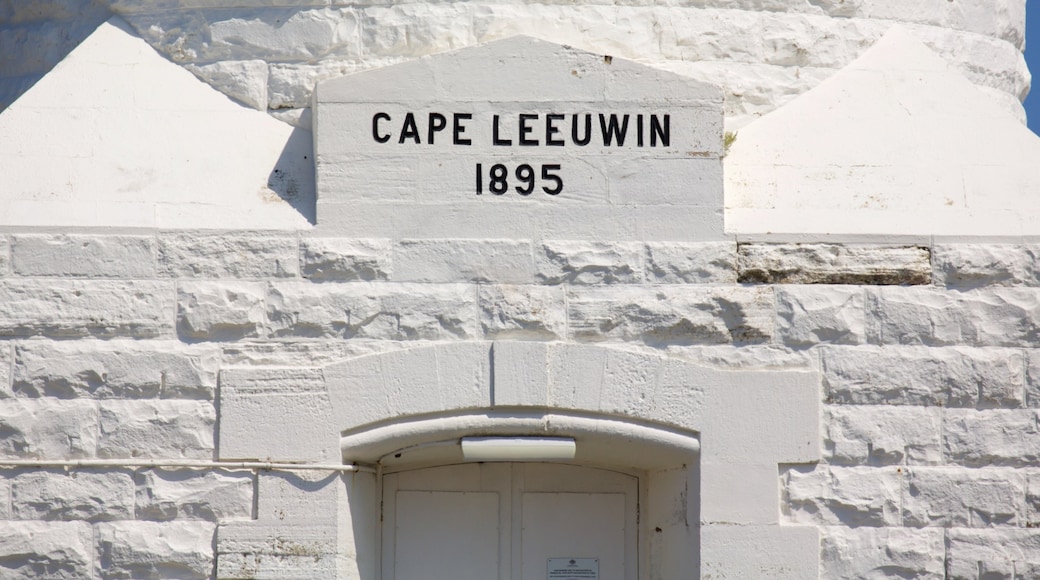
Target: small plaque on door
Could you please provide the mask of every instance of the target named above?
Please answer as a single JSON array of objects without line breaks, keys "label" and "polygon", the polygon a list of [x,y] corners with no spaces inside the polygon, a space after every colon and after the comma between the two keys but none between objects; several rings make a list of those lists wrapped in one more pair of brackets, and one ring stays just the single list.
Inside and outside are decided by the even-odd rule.
[{"label": "small plaque on door", "polygon": [[549,558],[547,568],[547,580],[599,580],[599,563],[597,558]]}]

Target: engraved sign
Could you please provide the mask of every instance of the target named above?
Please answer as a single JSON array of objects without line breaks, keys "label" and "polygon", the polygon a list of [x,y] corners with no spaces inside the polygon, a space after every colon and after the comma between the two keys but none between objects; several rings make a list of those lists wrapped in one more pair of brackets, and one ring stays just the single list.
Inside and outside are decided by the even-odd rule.
[{"label": "engraved sign", "polygon": [[547,580],[599,580],[599,562],[598,558],[549,558],[547,565]]},{"label": "engraved sign", "polygon": [[527,38],[519,37],[321,82],[315,91],[314,128],[318,197],[318,226],[375,237],[642,240],[705,240],[722,238],[722,100],[719,88],[631,62]]}]

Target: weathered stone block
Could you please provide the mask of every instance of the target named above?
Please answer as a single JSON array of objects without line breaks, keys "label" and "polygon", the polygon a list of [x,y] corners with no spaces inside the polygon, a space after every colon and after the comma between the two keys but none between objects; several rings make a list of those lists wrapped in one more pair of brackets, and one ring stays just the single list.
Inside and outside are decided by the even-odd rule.
[{"label": "weathered stone block", "polygon": [[932,346],[963,344],[981,346],[1033,346],[1040,335],[1040,288],[987,288],[955,293],[936,288],[917,288],[887,287],[868,289],[866,311],[869,341],[878,344],[922,344]]},{"label": "weathered stone block", "polygon": [[156,274],[156,243],[152,236],[101,236],[79,235],[23,234],[13,236],[11,245],[12,269],[15,274],[22,276],[104,277],[125,278],[154,278]]},{"label": "weathered stone block", "polygon": [[177,285],[177,331],[182,338],[208,340],[235,340],[247,337],[257,337],[264,334],[264,287],[258,283],[236,282],[185,282]]},{"label": "weathered stone block", "polygon": [[564,283],[584,285],[639,283],[644,280],[644,259],[642,246],[635,242],[556,241],[547,241],[535,248],[536,280],[544,284],[560,284]]},{"label": "weathered stone block", "polygon": [[534,262],[530,240],[471,240],[453,239],[449,240],[402,240],[394,247],[394,280],[401,282],[447,283],[475,281],[479,282],[530,283],[534,281]]},{"label": "weathered stone block", "polygon": [[947,580],[1003,579],[1032,578],[1040,576],[1040,529],[1011,529],[1007,528],[980,530],[955,528],[948,531]]},{"label": "weathered stone block", "polygon": [[295,471],[291,472],[263,472],[258,475],[258,484],[257,521],[274,524],[299,525],[324,525],[335,526],[339,516],[336,512],[339,490],[343,485],[343,478],[351,476],[329,471]]},{"label": "weathered stone block", "polygon": [[561,287],[496,285],[492,286],[481,285],[478,291],[478,299],[480,307],[480,324],[484,337],[490,339],[549,340],[559,340],[564,338],[566,334],[567,317],[565,291]]},{"label": "weathered stone block", "polygon": [[267,300],[267,311],[274,336],[365,338],[400,340],[437,340],[477,337],[475,290],[471,285],[375,284],[369,283],[321,284],[283,282],[271,284]]},{"label": "weathered stone block", "polygon": [[1033,245],[1001,244],[936,244],[933,248],[934,273],[936,283],[952,288],[965,289],[991,285],[1000,286],[1035,286],[1040,284],[1040,272],[1037,268],[1037,264],[1040,259],[1040,247]]},{"label": "weathered stone block", "polygon": [[580,341],[636,341],[655,346],[728,343],[751,344],[770,342],[774,333],[774,296],[771,288],[696,286],[632,286],[612,288],[571,288],[568,292],[568,314],[571,337]]},{"label": "weathered stone block", "polygon": [[357,280],[368,281],[389,279],[393,272],[392,248],[390,239],[360,239],[326,238],[303,238],[300,248],[301,275],[312,280],[340,280],[344,281]]},{"label": "weathered stone block", "polygon": [[332,526],[313,526],[278,523],[243,522],[220,525],[217,532],[217,578],[276,578],[290,580],[302,580],[336,577],[336,557],[341,555],[337,547],[336,528]]},{"label": "weathered stone block", "polygon": [[188,519],[193,520],[222,521],[251,519],[253,510],[253,492],[254,476],[251,472],[168,470],[153,469],[135,472],[136,496],[136,519],[163,521]]},{"label": "weathered stone block", "polygon": [[91,526],[84,522],[72,522],[6,521],[0,528],[0,576],[13,579],[33,578],[76,579],[93,578],[94,545]]},{"label": "weathered stone block", "polygon": [[738,245],[738,281],[746,283],[803,284],[896,285],[928,284],[932,281],[929,248],[860,245],[810,244],[775,244],[743,243]]},{"label": "weathered stone block", "polygon": [[5,276],[9,273],[10,267],[10,261],[9,256],[10,252],[9,247],[9,243],[7,237],[0,236],[0,277]]},{"label": "weathered stone block", "polygon": [[174,578],[187,580],[212,578],[213,570],[213,540],[215,524],[197,521],[160,523],[136,521],[98,523],[95,527],[99,563],[103,578],[165,579]]},{"label": "weathered stone block", "polygon": [[824,456],[830,464],[863,465],[933,465],[942,463],[942,441],[941,437],[942,419],[941,409],[937,408],[856,405],[852,406],[829,405],[824,408],[825,449]]},{"label": "weathered stone block", "polygon": [[0,281],[0,336],[45,336],[65,338],[90,336],[102,338],[124,337],[147,338],[172,335],[172,297],[167,283],[148,281],[112,281],[32,280],[7,278]]},{"label": "weathered stone block", "polygon": [[212,459],[214,454],[214,433],[216,421],[216,414],[212,403],[204,401],[162,400],[145,400],[129,401],[107,400],[100,402],[98,445],[98,456],[113,458],[191,458]]},{"label": "weathered stone block", "polygon": [[89,400],[76,401],[7,399],[0,401],[0,453],[8,457],[53,459],[94,457],[97,445],[98,415],[97,403]]},{"label": "weathered stone block", "polygon": [[181,278],[275,278],[294,277],[298,275],[298,242],[295,236],[282,236],[258,234],[209,235],[194,233],[163,234],[159,239],[159,268],[162,275]]},{"label": "weathered stone block", "polygon": [[816,465],[810,472],[796,468],[788,469],[782,475],[782,486],[784,497],[782,508],[787,520],[799,524],[847,526],[852,527],[870,526],[877,527],[901,525],[902,470],[898,468],[846,467]]},{"label": "weathered stone block", "polygon": [[[217,370],[220,364],[219,351],[208,345],[186,346],[179,342],[163,341],[48,342],[38,341],[23,341],[16,345],[13,383],[11,389],[15,396],[71,398],[85,397],[108,398],[189,398],[212,399],[216,387]],[[0,365],[0,382],[5,369]],[[5,350],[0,348],[0,362]]]},{"label": "weathered stone block", "polygon": [[821,528],[821,578],[847,580],[859,580],[865,578],[901,577],[925,580],[945,580],[945,561],[944,529],[873,528],[869,527],[852,528],[834,526]]},{"label": "weathered stone block", "polygon": [[785,344],[795,347],[802,347],[820,344],[861,344],[865,342],[864,297],[862,288],[839,286],[779,286],[775,289],[778,320],[778,334]]},{"label": "weathered stone block", "polygon": [[821,351],[827,401],[842,404],[882,404],[960,407],[1021,407],[1024,381],[1022,356],[1019,351],[1004,349],[900,347],[880,347],[865,346],[854,348],[826,348]]},{"label": "weathered stone block", "polygon": [[124,471],[103,472],[76,470],[71,472],[59,471],[38,471],[22,473],[12,479],[12,508],[15,518],[26,520],[80,520],[99,521],[132,519],[134,510],[134,487],[131,475]]},{"label": "weathered stone block", "polygon": [[907,490],[903,500],[903,525],[915,527],[939,526],[949,528],[1019,526],[1023,520],[1023,499],[1026,488],[1025,478],[1014,470],[1006,468],[965,469],[954,467],[920,467],[906,469]]},{"label": "weathered stone block", "polygon": [[1036,408],[1040,407],[1040,350],[1030,349],[1025,351],[1026,364],[1025,375],[1025,406],[1032,408]]},{"label": "weathered stone block", "polygon": [[730,242],[681,243],[677,242],[652,242],[646,244],[646,281],[650,283],[698,283],[731,284],[736,282],[736,245]]},{"label": "weathered stone block", "polygon": [[1040,461],[1040,429],[1036,410],[981,410],[946,409],[943,417],[944,451],[947,462],[976,467],[991,465],[1022,466],[1035,465]]}]

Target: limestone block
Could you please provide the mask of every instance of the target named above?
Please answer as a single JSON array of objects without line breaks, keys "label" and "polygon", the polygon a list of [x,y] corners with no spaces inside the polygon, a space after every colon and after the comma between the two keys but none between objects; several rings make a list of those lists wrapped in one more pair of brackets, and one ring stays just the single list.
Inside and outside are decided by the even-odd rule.
[{"label": "limestone block", "polygon": [[216,415],[213,403],[206,401],[174,400],[140,400],[130,401],[106,400],[99,403],[98,457],[127,458],[139,457],[165,459],[187,458],[212,459],[214,454],[214,436]]},{"label": "limestone block", "polygon": [[655,346],[728,343],[751,344],[771,342],[774,332],[774,297],[772,288],[729,286],[699,286],[673,286],[597,288],[572,288],[568,290],[568,315],[571,338],[580,341],[611,341],[642,342]]},{"label": "limestone block", "polygon": [[778,332],[785,344],[795,347],[803,347],[819,344],[861,344],[865,342],[864,297],[862,288],[851,286],[776,286],[776,297]]},{"label": "limestone block", "polygon": [[736,282],[735,245],[730,242],[675,243],[651,242],[646,244],[646,258],[645,269],[646,281],[650,283],[698,283],[731,284]]},{"label": "limestone block", "polygon": [[343,508],[337,504],[339,489],[344,486],[343,480],[351,475],[325,471],[294,471],[292,472],[261,472],[258,476],[256,521],[269,523],[273,525],[322,525],[335,526],[340,514],[336,511]]},{"label": "limestone block", "polygon": [[298,275],[298,242],[295,236],[285,236],[257,234],[214,235],[193,232],[164,234],[159,237],[159,269],[164,276],[183,278],[275,278],[294,277]]},{"label": "limestone block", "polygon": [[4,578],[19,579],[39,578],[74,579],[93,577],[94,545],[91,527],[87,522],[76,522],[6,521],[0,528],[0,573]]},{"label": "limestone block", "polygon": [[181,338],[205,340],[235,340],[247,337],[257,337],[265,334],[264,286],[260,283],[240,282],[182,282],[177,285],[177,329]]},{"label": "limestone block", "polygon": [[351,283],[347,284],[320,284],[282,282],[270,284],[267,302],[268,316],[274,336],[364,338],[399,340],[436,340],[472,338],[477,336],[475,292],[472,286],[458,284],[444,285]]},{"label": "limestone block", "polygon": [[1026,361],[1026,368],[1025,405],[1032,408],[1040,407],[1040,351],[1031,349],[1025,351]]},{"label": "limestone block", "polygon": [[786,348],[769,345],[695,345],[693,346],[668,346],[667,351],[671,356],[709,366],[734,370],[762,370],[817,369],[819,365],[819,356],[815,351],[801,350],[793,351]]},{"label": "limestone block", "polygon": [[824,244],[777,244],[743,243],[738,245],[738,279],[742,282],[792,284],[907,285],[931,283],[930,253],[928,248],[899,246],[848,245]]},{"label": "limestone block", "polygon": [[254,477],[250,472],[222,471],[207,470],[203,471],[154,469],[135,472],[134,481],[136,488],[136,519],[160,521],[181,520],[204,520],[217,522],[250,519],[253,513]]},{"label": "limestone block", "polygon": [[1024,521],[1024,527],[1031,528],[1035,528],[1040,527],[1040,473],[1034,469],[1018,470],[1018,473],[1025,476],[1026,481],[1025,498]]},{"label": "limestone block", "polygon": [[189,65],[185,67],[206,83],[215,86],[219,86],[221,91],[233,99],[245,105],[259,110],[266,111],[268,107],[268,65],[266,61],[258,59],[248,60],[230,60],[201,65]]},{"label": "limestone block", "polygon": [[935,278],[936,283],[954,288],[963,289],[992,285],[1005,286],[1035,286],[1040,284],[1040,272],[1036,265],[1040,256],[1040,247],[1035,245],[1001,244],[936,244],[933,248],[933,255]]},{"label": "limestone block", "polygon": [[208,28],[211,39],[208,45],[209,59],[219,55],[225,58],[261,54],[272,60],[309,60],[331,53],[358,55],[359,49],[357,44],[358,24],[354,10],[347,8],[318,8],[292,11],[287,14],[283,11],[246,12],[244,17],[228,17],[210,22]]},{"label": "limestone block", "polygon": [[8,239],[5,237],[0,237],[0,276],[4,276],[8,274],[10,268],[9,264],[10,260],[10,252]]},{"label": "limestone block", "polygon": [[562,340],[566,335],[567,316],[565,290],[561,287],[501,285],[480,285],[478,292],[481,330],[485,338],[497,340],[503,339],[516,340]]},{"label": "limestone block", "polygon": [[619,283],[638,283],[644,280],[644,258],[640,244],[633,242],[558,241],[547,241],[535,248],[536,262],[536,278],[539,283],[548,284],[564,284],[593,285]]},{"label": "limestone block", "polygon": [[879,344],[923,344],[933,346],[964,344],[983,346],[1032,346],[1040,330],[1040,290],[1033,288],[990,288],[953,293],[931,288],[888,287],[867,289],[868,336],[871,342]]},{"label": "limestone block", "polygon": [[944,455],[947,462],[974,467],[991,465],[1024,466],[1033,465],[1040,461],[1040,431],[1036,410],[982,410],[946,409],[943,417]]},{"label": "limestone block", "polygon": [[100,567],[105,578],[161,579],[172,578],[187,580],[212,578],[214,554],[213,550],[215,525],[208,522],[193,521],[160,523],[139,521],[98,523],[95,527]]},{"label": "limestone block", "polygon": [[1037,577],[1040,572],[1040,529],[994,529],[980,530],[955,528],[948,531],[947,580],[974,580],[982,578],[1008,579]]},{"label": "limestone block", "polygon": [[474,281],[481,282],[499,282],[520,284],[533,282],[535,269],[530,241],[524,240],[442,240],[401,240],[394,246],[394,280],[401,282],[445,283]]},{"label": "limestone block", "polygon": [[1011,526],[1016,527],[1022,525],[1026,478],[1015,470],[1004,468],[971,469],[940,467],[916,467],[906,469],[907,489],[903,499],[903,524],[912,527],[979,528]]},{"label": "limestone block", "polygon": [[393,275],[391,241],[387,239],[365,239],[331,238],[319,238],[306,238],[301,241],[300,251],[301,275],[312,280],[361,280],[368,281],[389,279]]},{"label": "limestone block", "polygon": [[18,399],[0,400],[0,453],[7,457],[38,458],[42,459],[89,458],[95,455],[98,437],[97,433],[99,416],[96,402],[87,400],[64,401],[51,399],[30,400]]},{"label": "limestone block", "polygon": [[783,499],[782,509],[787,520],[794,523],[829,526],[869,527],[900,526],[902,520],[901,507],[902,503],[903,477],[902,468],[849,467],[829,466],[819,464],[810,469],[792,468],[781,474]]},{"label": "limestone block", "polygon": [[817,528],[809,526],[755,526],[707,525],[701,527],[701,575],[705,578],[768,578],[778,580],[798,580],[817,577],[820,571],[820,537]]},{"label": "limestone block", "polygon": [[9,397],[12,393],[12,369],[14,358],[14,343],[11,342],[5,345],[0,345],[0,399]]},{"label": "limestone block", "polygon": [[221,344],[222,355],[221,364],[226,367],[237,366],[268,366],[277,367],[322,366],[370,354],[405,348],[411,343],[373,340],[356,340],[352,341],[315,341],[281,342],[245,341]]},{"label": "limestone block", "polygon": [[13,519],[12,514],[11,493],[12,481],[13,477],[17,472],[13,470],[0,472],[0,520],[9,520]]},{"label": "limestone block", "polygon": [[336,561],[339,554],[335,527],[314,525],[269,524],[256,522],[222,524],[217,530],[217,578],[225,579],[254,578],[276,578],[288,580],[305,580],[336,577]]},{"label": "limestone block", "polygon": [[112,281],[32,280],[7,278],[0,280],[0,336],[45,336],[65,338],[92,336],[102,338],[124,337],[147,338],[170,336],[172,332],[171,305],[172,298],[168,284],[154,281]]},{"label": "limestone block", "polygon": [[340,428],[330,422],[329,403],[321,371],[314,369],[243,369],[222,370],[220,396],[220,447],[219,454],[222,459],[253,459],[283,461],[335,461],[338,451],[336,434]]},{"label": "limestone block", "polygon": [[123,471],[102,472],[77,470],[72,472],[58,471],[33,471],[22,473],[13,478],[11,498],[14,518],[26,520],[77,520],[100,521],[133,519],[134,505],[134,484],[130,473]]},{"label": "limestone block", "polygon": [[828,579],[857,580],[865,578],[904,577],[932,580],[945,580],[945,558],[944,531],[940,529],[918,529],[865,527],[853,528],[835,526],[821,528],[821,566],[819,577]]},{"label": "limestone block", "polygon": [[824,381],[828,402],[844,404],[933,405],[951,407],[1019,407],[1023,405],[1024,367],[1022,354],[1018,350],[957,347],[945,348],[874,346],[851,348],[826,348],[822,350]]},{"label": "limestone block", "polygon": [[861,465],[936,465],[942,463],[942,410],[937,407],[907,407],[854,405],[856,406],[828,405],[824,409],[823,425],[825,430],[824,456],[830,464]]},{"label": "limestone block", "polygon": [[[312,104],[312,92],[315,85],[324,80],[356,72],[361,68],[373,65],[371,61],[342,58],[338,55],[332,55],[316,63],[300,62],[270,62],[267,76],[268,82],[267,93],[268,99],[267,106],[272,110],[286,111],[295,108],[305,108],[309,111]],[[298,125],[311,129],[309,114],[306,119],[301,118]]]},{"label": "limestone block", "polygon": [[213,399],[217,383],[217,371],[220,364],[219,350],[207,345],[188,346],[172,341],[135,341],[73,342],[23,341],[15,347],[13,382],[11,391],[15,396],[71,398],[89,397],[100,398],[186,398]]},{"label": "limestone block", "polygon": [[12,270],[15,274],[23,276],[55,276],[96,278],[101,277],[124,278],[154,278],[157,270],[155,239],[150,236],[112,236],[24,234],[12,236],[11,251]]},{"label": "limestone block", "polygon": [[496,341],[492,347],[492,355],[494,363],[491,368],[493,373],[492,382],[494,386],[491,404],[495,406],[526,406],[547,407],[549,403],[549,385],[548,346],[543,343]]}]

